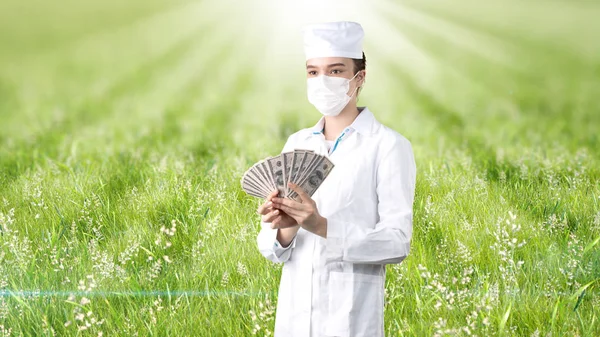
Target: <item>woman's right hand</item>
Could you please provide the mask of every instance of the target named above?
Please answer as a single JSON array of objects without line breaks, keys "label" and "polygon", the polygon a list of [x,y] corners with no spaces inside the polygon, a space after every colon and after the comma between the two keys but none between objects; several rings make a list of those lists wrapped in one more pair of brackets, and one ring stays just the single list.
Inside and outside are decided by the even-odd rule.
[{"label": "woman's right hand", "polygon": [[271,228],[288,228],[298,226],[298,224],[295,219],[290,216],[286,213],[278,209],[273,209],[271,199],[275,197],[279,194],[279,190],[275,190],[269,194],[262,205],[258,207],[257,212],[258,214],[262,215],[262,221],[267,223],[271,223]]}]

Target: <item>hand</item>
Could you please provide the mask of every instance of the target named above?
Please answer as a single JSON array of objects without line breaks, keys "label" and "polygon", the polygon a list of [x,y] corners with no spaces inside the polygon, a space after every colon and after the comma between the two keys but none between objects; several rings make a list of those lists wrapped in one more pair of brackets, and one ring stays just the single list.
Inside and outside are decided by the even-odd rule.
[{"label": "hand", "polygon": [[292,182],[288,183],[288,187],[295,191],[301,199],[301,203],[290,199],[280,198],[275,196],[271,197],[273,208],[281,210],[291,217],[303,228],[315,234],[326,237],[327,229],[327,220],[319,214],[315,202],[302,188]]},{"label": "hand", "polygon": [[267,223],[271,223],[271,228],[288,228],[298,226],[296,220],[284,212],[278,209],[274,209],[273,206],[272,199],[277,196],[279,192],[278,190],[275,190],[268,195],[265,201],[262,205],[257,208],[257,213],[262,215],[261,220]]}]

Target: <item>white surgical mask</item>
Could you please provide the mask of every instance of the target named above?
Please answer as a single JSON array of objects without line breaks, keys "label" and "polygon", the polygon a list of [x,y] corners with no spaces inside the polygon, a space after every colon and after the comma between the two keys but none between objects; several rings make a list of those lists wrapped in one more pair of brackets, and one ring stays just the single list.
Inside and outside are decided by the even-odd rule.
[{"label": "white surgical mask", "polygon": [[324,116],[337,116],[349,102],[358,88],[358,86],[350,96],[346,95],[349,89],[350,82],[359,73],[357,72],[352,79],[349,79],[341,77],[335,77],[322,75],[310,78],[307,79],[307,94],[309,102],[315,106]]}]

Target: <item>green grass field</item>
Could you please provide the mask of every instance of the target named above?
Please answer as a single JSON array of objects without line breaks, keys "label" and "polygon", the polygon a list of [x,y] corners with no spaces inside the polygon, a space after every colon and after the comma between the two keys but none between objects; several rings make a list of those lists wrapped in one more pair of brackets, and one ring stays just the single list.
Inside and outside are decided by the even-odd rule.
[{"label": "green grass field", "polygon": [[[0,7],[0,336],[271,336],[281,267],[266,260],[258,252],[255,239],[259,228],[258,201],[242,192],[239,181],[243,172],[258,159],[279,153],[289,134],[314,124],[321,115],[306,101],[302,36],[272,28],[278,16],[263,5],[158,0],[136,1],[53,2],[4,0]],[[367,105],[379,120],[411,140],[417,163],[417,186],[414,209],[414,230],[410,256],[401,265],[387,265],[385,336],[600,336],[600,4],[591,1],[481,2],[372,1],[364,15],[351,18],[363,23],[366,32],[367,82],[358,105]]]}]

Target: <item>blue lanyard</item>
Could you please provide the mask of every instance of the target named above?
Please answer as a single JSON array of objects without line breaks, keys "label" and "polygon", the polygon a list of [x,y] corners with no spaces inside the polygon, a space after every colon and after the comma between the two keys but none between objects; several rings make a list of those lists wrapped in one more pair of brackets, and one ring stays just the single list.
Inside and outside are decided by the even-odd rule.
[{"label": "blue lanyard", "polygon": [[345,134],[345,132],[343,133],[338,137],[330,154],[332,154],[336,149],[338,145],[338,144]]},{"label": "blue lanyard", "polygon": [[[340,141],[342,140],[346,133],[350,129],[346,128],[342,134],[337,138],[335,143],[330,153],[330,155],[335,151]],[[313,132],[313,134],[323,134],[324,130],[324,126],[323,129],[319,132]]]}]

